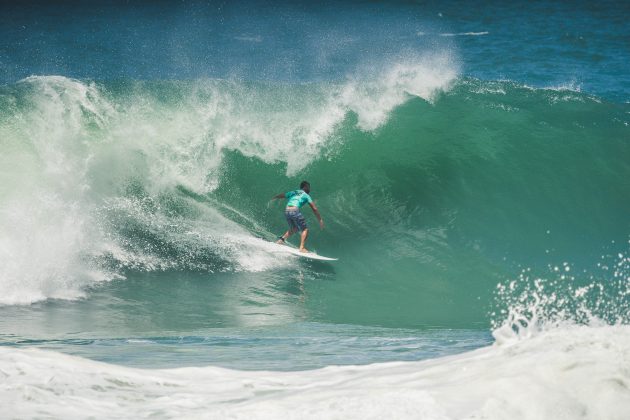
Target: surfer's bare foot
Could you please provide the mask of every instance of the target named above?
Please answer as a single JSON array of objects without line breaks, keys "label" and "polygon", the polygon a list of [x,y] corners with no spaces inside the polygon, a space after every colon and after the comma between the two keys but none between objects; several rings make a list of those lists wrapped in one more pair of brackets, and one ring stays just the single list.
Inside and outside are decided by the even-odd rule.
[{"label": "surfer's bare foot", "polygon": [[310,251],[303,247],[304,248],[300,248],[299,251],[303,253],[307,253],[310,252]]}]

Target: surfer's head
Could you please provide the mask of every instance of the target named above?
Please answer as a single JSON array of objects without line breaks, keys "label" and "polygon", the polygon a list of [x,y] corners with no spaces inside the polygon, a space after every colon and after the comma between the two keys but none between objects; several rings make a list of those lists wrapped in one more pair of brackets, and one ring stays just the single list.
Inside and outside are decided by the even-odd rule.
[{"label": "surfer's head", "polygon": [[308,194],[310,191],[310,183],[307,181],[302,181],[300,185],[300,189],[304,191]]}]

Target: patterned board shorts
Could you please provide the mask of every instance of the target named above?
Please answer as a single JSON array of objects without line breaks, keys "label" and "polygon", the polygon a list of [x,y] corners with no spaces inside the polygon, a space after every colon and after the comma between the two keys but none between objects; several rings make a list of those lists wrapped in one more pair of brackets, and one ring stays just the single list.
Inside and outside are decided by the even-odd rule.
[{"label": "patterned board shorts", "polygon": [[295,230],[302,231],[308,228],[304,217],[299,210],[286,210],[285,215],[286,219],[291,230]]}]

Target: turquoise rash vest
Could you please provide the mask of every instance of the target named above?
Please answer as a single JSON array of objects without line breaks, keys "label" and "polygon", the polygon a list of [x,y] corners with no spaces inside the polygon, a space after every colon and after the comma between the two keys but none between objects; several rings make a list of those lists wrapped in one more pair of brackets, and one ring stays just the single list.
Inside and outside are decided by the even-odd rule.
[{"label": "turquoise rash vest", "polygon": [[313,201],[309,194],[302,190],[296,190],[285,193],[285,196],[288,200],[287,207],[296,207],[301,208],[304,204],[308,203],[312,203]]}]

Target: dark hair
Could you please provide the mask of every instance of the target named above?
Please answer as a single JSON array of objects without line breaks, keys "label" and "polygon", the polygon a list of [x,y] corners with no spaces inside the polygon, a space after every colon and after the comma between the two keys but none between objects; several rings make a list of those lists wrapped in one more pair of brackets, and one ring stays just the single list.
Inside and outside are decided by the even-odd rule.
[{"label": "dark hair", "polygon": [[300,184],[300,189],[304,189],[304,187],[309,187],[310,189],[310,183],[307,181],[302,181]]}]

